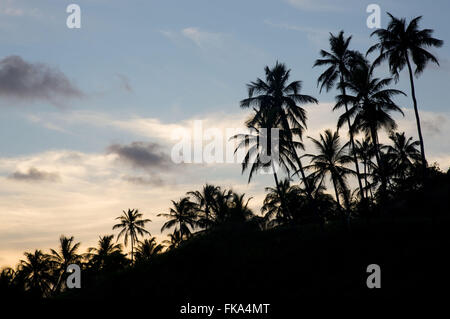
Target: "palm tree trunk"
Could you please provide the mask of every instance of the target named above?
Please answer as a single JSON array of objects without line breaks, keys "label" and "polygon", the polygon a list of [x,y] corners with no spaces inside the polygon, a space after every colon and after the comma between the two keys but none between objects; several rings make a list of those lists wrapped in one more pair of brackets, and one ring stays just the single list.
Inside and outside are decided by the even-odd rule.
[{"label": "palm tree trunk", "polygon": [[278,196],[280,197],[281,204],[285,210],[288,215],[291,216],[289,209],[285,201],[284,195],[282,193],[280,189],[278,178],[273,162],[273,160],[271,163],[273,171],[273,175],[275,180],[276,186],[278,192]]},{"label": "palm tree trunk", "polygon": [[414,108],[417,127],[420,145],[421,150],[422,162],[422,166],[424,173],[426,170],[426,160],[424,147],[424,143],[422,135],[420,120],[415,92],[414,80],[413,77],[411,65],[409,59],[408,53],[406,51],[405,56],[408,68],[410,81],[411,89],[411,93],[413,101]]},{"label": "palm tree trunk", "polygon": [[300,172],[304,183],[307,195],[311,201],[311,203],[313,199],[312,194],[312,190],[309,186],[309,182],[307,180],[302,163],[301,162],[300,158],[297,153],[293,144],[291,143],[290,142],[291,152],[293,153],[299,167]]},{"label": "palm tree trunk", "polygon": [[372,141],[374,145],[375,149],[375,154],[378,166],[378,170],[380,175],[381,181],[381,182],[382,197],[384,197],[386,189],[386,179],[384,166],[381,160],[381,155],[380,146],[378,142],[378,137],[377,132],[375,128],[371,128]]},{"label": "palm tree trunk", "polygon": [[[357,176],[360,192],[362,200],[363,198],[364,200],[364,195],[362,183],[360,173],[359,166],[356,154],[356,150],[354,140],[353,132],[351,128],[350,118],[348,117],[347,116],[347,121],[352,149],[353,157],[355,165]],[[344,86],[342,86],[342,93],[344,97],[346,95],[346,91]],[[348,107],[347,102],[344,103],[346,112],[348,112]],[[341,75],[341,83],[343,83],[343,78]]]},{"label": "palm tree trunk", "polygon": [[339,209],[340,210],[341,210],[340,199],[339,200],[339,195],[335,179],[336,178],[332,177],[332,180],[335,192],[336,199]]},{"label": "palm tree trunk", "polygon": [[133,265],[134,259],[134,238],[131,238],[131,261]]},{"label": "palm tree trunk", "polygon": [[364,172],[365,188],[365,192],[366,190],[365,196],[367,199],[368,195],[368,187],[367,172],[368,174],[367,169],[367,162],[368,161],[364,160]]}]

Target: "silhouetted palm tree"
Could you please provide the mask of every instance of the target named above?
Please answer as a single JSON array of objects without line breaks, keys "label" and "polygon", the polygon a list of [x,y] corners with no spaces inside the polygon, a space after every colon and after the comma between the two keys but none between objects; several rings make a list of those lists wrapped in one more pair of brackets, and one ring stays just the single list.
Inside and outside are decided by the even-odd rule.
[{"label": "silhouetted palm tree", "polygon": [[207,228],[211,225],[216,203],[216,198],[219,191],[220,193],[220,187],[208,184],[206,184],[201,191],[193,191],[186,193],[193,197],[197,206],[197,210],[200,214],[198,222],[200,226]]},{"label": "silhouetted palm tree", "polygon": [[18,270],[25,280],[26,285],[26,289],[33,293],[41,297],[48,297],[51,292],[52,283],[53,279],[52,271],[51,262],[48,255],[43,253],[41,250],[35,250],[34,253],[25,252],[24,254],[26,258],[25,260],[21,260],[19,265]]},{"label": "silhouetted palm tree", "polygon": [[[336,36],[330,33],[329,41],[331,53],[321,49],[320,54],[323,59],[317,59],[314,64],[314,66],[327,66],[327,69],[318,77],[318,85],[320,85],[320,93],[324,87],[328,91],[336,85],[340,88],[342,96],[346,96],[346,92],[344,83],[351,73],[351,69],[358,63],[360,63],[362,58],[360,53],[349,49],[349,45],[352,37],[344,38],[344,31],[340,31],[338,35]],[[364,198],[364,194],[358,162],[355,150],[355,146],[353,133],[351,129],[350,119],[347,117],[347,122],[352,150],[353,158],[355,165],[356,173],[358,181],[361,197]],[[345,111],[348,112],[348,107],[347,103],[344,103]]]},{"label": "silhouetted palm tree", "polygon": [[[269,227],[274,226],[280,224],[288,223],[292,221],[294,217],[296,210],[299,208],[298,201],[302,196],[301,192],[298,186],[290,186],[290,180],[287,178],[280,182],[280,192],[276,189],[268,186],[265,190],[268,192],[265,198],[262,206],[261,211],[264,215],[264,218]],[[286,204],[289,206],[289,210],[283,209],[282,198],[286,200]]]},{"label": "silhouetted palm tree", "polygon": [[[341,95],[337,96],[336,109],[347,103],[352,106],[347,112],[340,116],[337,127],[341,127],[348,119],[353,120],[351,129],[356,133],[363,131],[367,137],[369,136],[375,149],[375,154],[378,164],[380,164],[380,148],[378,136],[378,131],[383,128],[389,131],[394,130],[397,126],[395,121],[389,113],[396,112],[403,114],[402,110],[395,104],[391,98],[399,94],[405,95],[402,91],[394,89],[386,88],[392,83],[392,78],[386,78],[380,79],[373,76],[374,67],[367,63],[361,64],[353,69],[351,75],[344,85],[353,95]],[[386,188],[386,181],[382,178],[382,188]],[[381,164],[380,168],[382,172],[383,167]]]},{"label": "silhouetted palm tree", "polygon": [[251,219],[254,215],[252,211],[248,206],[248,204],[252,197],[245,199],[245,194],[240,194],[232,192],[229,203],[228,212],[228,220],[236,222],[243,222]]},{"label": "silhouetted palm tree", "polygon": [[6,267],[1,270],[0,275],[0,296],[3,297],[2,291],[3,292],[5,292],[13,290],[16,286],[16,271],[10,267]]},{"label": "silhouetted palm tree", "polygon": [[107,264],[114,259],[118,259],[117,257],[123,256],[122,251],[122,245],[113,242],[114,235],[106,235],[99,237],[98,243],[97,247],[92,247],[88,248],[88,252],[87,256],[90,260],[91,265],[93,265],[96,270],[101,270],[107,268]]},{"label": "silhouetted palm tree", "polygon": [[412,136],[407,139],[404,132],[400,133],[392,132],[389,137],[393,144],[384,146],[386,150],[389,157],[389,162],[390,166],[394,169],[396,176],[401,179],[405,179],[406,174],[409,170],[413,168],[414,164],[420,162],[421,158],[421,155],[417,148],[420,144],[419,140],[414,142]]},{"label": "silhouetted palm tree", "polygon": [[53,249],[50,249],[51,253],[49,258],[54,265],[55,269],[56,283],[53,288],[53,291],[57,291],[61,288],[63,283],[62,279],[67,269],[70,264],[78,264],[81,260],[81,256],[77,252],[81,243],[77,242],[79,243],[74,242],[74,236],[68,237],[61,235],[59,241],[60,244],[57,251]]},{"label": "silhouetted palm tree", "polygon": [[[277,172],[281,168],[285,169],[288,173],[291,169],[296,170],[296,164],[291,160],[297,156],[292,153],[292,147],[303,148],[303,144],[298,141],[293,141],[289,140],[283,128],[279,126],[280,118],[275,114],[276,108],[264,108],[260,111],[255,111],[254,116],[249,119],[246,123],[251,132],[247,134],[238,134],[230,138],[239,139],[240,141],[236,148],[235,153],[241,148],[245,149],[246,153],[242,163],[242,173],[249,168],[249,177],[248,182],[250,182],[253,174],[261,170],[270,170],[274,178],[277,189],[279,188],[279,180]],[[272,129],[278,129],[278,137],[273,135]],[[285,199],[281,198],[282,202]]]},{"label": "silhouetted palm tree", "polygon": [[163,244],[167,245],[167,249],[170,250],[177,248],[184,239],[180,234],[180,232],[175,231],[174,233],[170,234],[168,234],[169,240],[165,240],[164,239]]},{"label": "silhouetted palm tree", "polygon": [[305,157],[310,158],[311,164],[306,167],[308,169],[312,169],[315,177],[321,180],[325,179],[325,175],[329,175],[334,188],[337,202],[340,207],[340,193],[343,197],[348,210],[349,208],[348,187],[346,177],[353,172],[353,171],[344,166],[353,161],[346,151],[348,144],[341,146],[339,134],[330,130],[326,130],[323,135],[320,133],[320,140],[317,140],[311,137],[308,137],[314,144],[319,154],[306,154]]},{"label": "silhouetted palm tree", "polygon": [[301,145],[293,143],[296,138],[298,142],[302,140],[303,133],[306,128],[306,111],[299,105],[307,103],[318,103],[317,99],[311,96],[300,94],[302,83],[301,81],[294,81],[289,83],[290,70],[282,63],[277,62],[273,68],[265,67],[265,81],[259,78],[254,82],[248,83],[248,98],[241,101],[241,107],[246,108],[253,107],[256,112],[256,118],[269,116],[273,118],[272,123],[277,123],[283,129],[291,154],[296,161],[303,179],[305,183],[307,183],[302,164],[296,150]]},{"label": "silhouetted palm tree", "polygon": [[406,65],[408,69],[412,96],[421,151],[423,169],[425,170],[426,166],[426,158],[418,108],[415,91],[413,72],[410,60],[410,57],[416,66],[416,68],[414,72],[416,76],[420,75],[424,70],[429,61],[433,62],[439,65],[437,58],[426,49],[430,47],[442,47],[443,41],[432,37],[433,29],[419,29],[419,23],[421,16],[412,19],[408,25],[406,20],[397,18],[387,12],[391,20],[388,25],[387,29],[379,29],[370,34],[378,36],[379,42],[368,49],[368,53],[378,49],[381,53],[374,63],[376,64],[386,59],[388,59],[390,69],[392,74],[398,79],[399,73]]},{"label": "silhouetted palm tree", "polygon": [[371,174],[370,165],[372,159],[375,155],[374,147],[371,142],[369,138],[365,138],[361,141],[356,140],[356,154],[363,164],[363,176],[365,183],[364,189],[366,193],[366,197],[368,197],[368,191],[372,194],[371,185],[368,180],[368,178]]},{"label": "silhouetted palm tree", "polygon": [[162,251],[164,247],[156,242],[156,238],[152,237],[150,239],[146,239],[138,244],[135,255],[137,263],[138,262],[150,261],[153,257],[162,252]]},{"label": "silhouetted palm tree", "polygon": [[113,226],[113,230],[116,229],[121,229],[116,239],[119,240],[121,236],[124,236],[124,243],[126,247],[128,243],[128,238],[130,238],[131,246],[131,260],[133,264],[134,258],[134,245],[138,240],[138,235],[142,236],[146,234],[150,235],[150,232],[145,229],[145,224],[152,221],[149,219],[143,219],[143,214],[139,213],[138,209],[128,209],[128,212],[123,211],[123,215],[116,218],[121,222]]},{"label": "silhouetted palm tree", "polygon": [[196,208],[195,204],[191,202],[189,197],[184,197],[177,202],[172,200],[173,208],[170,208],[169,214],[158,214],[158,216],[162,216],[170,219],[161,227],[161,232],[167,229],[175,227],[174,232],[179,232],[181,238],[186,238],[190,237],[192,233],[191,229],[193,230],[197,225],[197,217],[195,213]]}]

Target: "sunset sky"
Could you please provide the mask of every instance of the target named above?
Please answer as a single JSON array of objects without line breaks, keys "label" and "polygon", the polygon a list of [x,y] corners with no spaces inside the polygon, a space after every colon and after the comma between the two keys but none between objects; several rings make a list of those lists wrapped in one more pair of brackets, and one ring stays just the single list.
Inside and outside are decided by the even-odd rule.
[{"label": "sunset sky", "polygon": [[[191,131],[193,121],[202,119],[203,127],[221,129],[241,127],[249,111],[239,109],[239,101],[246,97],[246,83],[264,76],[263,67],[281,61],[291,68],[291,80],[303,80],[303,92],[319,99],[320,105],[305,105],[308,114],[308,136],[317,137],[325,128],[335,129],[337,114],[331,112],[336,91],[320,94],[315,82],[323,69],[312,67],[320,49],[328,49],[328,35],[342,30],[353,35],[352,48],[364,51],[376,40],[368,37],[373,30],[366,27],[366,6],[372,2],[381,6],[383,28],[386,24],[386,11],[407,19],[423,14],[421,27],[435,29],[434,36],[444,40],[444,47],[435,52],[441,63],[441,68],[430,65],[416,83],[418,101],[421,112],[426,151],[430,163],[437,162],[444,171],[450,166],[450,122],[449,101],[450,51],[448,44],[450,2],[445,0],[426,4],[422,1],[365,1],[299,0],[191,1],[48,0],[30,1],[0,0],[0,266],[15,265],[25,251],[55,247],[61,234],[72,235],[86,248],[95,245],[100,235],[111,234],[115,218],[128,208],[137,208],[152,220],[148,230],[161,241],[166,236],[159,231],[164,219],[155,215],[168,211],[172,200],[177,200],[188,191],[198,189],[206,182],[232,188],[253,198],[250,203],[257,213],[264,197],[264,188],[273,184],[272,176],[257,176],[249,185],[238,164],[173,164],[169,154],[175,142],[171,133],[179,127]],[[397,86],[409,95],[396,100],[406,113],[404,118],[397,117],[400,130],[417,138],[407,75],[404,71]],[[71,2],[81,6],[81,29],[68,29],[66,8]],[[387,68],[384,64],[379,70],[380,75],[387,76]],[[307,142],[308,151],[314,152]]]}]

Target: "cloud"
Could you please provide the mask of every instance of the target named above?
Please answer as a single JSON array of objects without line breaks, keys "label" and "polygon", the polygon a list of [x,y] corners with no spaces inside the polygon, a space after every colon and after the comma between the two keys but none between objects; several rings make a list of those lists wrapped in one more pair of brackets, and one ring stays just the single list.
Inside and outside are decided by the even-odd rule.
[{"label": "cloud", "polygon": [[66,75],[57,69],[41,63],[30,63],[25,61],[19,56],[8,56],[0,61],[0,96],[19,101],[45,101],[57,106],[65,105],[66,99],[79,98],[83,96],[82,92],[66,77]]},{"label": "cloud", "polygon": [[107,151],[111,154],[116,154],[120,160],[126,162],[132,166],[136,168],[152,169],[157,168],[167,168],[171,162],[171,160],[169,156],[161,150],[161,145],[155,143],[134,142],[128,145],[124,145],[114,144],[108,147]]},{"label": "cloud", "polygon": [[155,186],[159,186],[163,185],[163,180],[158,176],[145,177],[139,176],[124,176],[123,179],[124,180],[132,184],[144,186],[151,185]]},{"label": "cloud", "polygon": [[181,32],[183,36],[189,39],[195,43],[199,48],[204,48],[208,46],[219,47],[223,45],[224,35],[220,33],[216,33],[204,31],[196,27],[187,27],[189,28],[184,28]]},{"label": "cloud", "polygon": [[322,47],[328,45],[328,41],[330,34],[330,30],[327,30],[318,28],[298,26],[285,23],[274,23],[268,20],[266,20],[263,22],[267,25],[277,28],[293,31],[297,31],[306,34],[307,39],[318,47]]},{"label": "cloud", "polygon": [[341,11],[345,9],[342,6],[343,3],[339,3],[339,5],[337,5],[335,0],[332,5],[329,1],[323,0],[286,0],[284,1],[296,8],[308,11]]},{"label": "cloud", "polygon": [[26,16],[37,17],[41,17],[42,15],[38,8],[30,8],[22,7],[20,8],[16,6],[15,1],[16,0],[4,0],[0,1],[0,15],[11,17],[21,17]]},{"label": "cloud", "polygon": [[432,115],[427,117],[426,119],[422,120],[422,124],[424,131],[430,135],[437,135],[441,133],[442,131],[446,126],[447,120],[445,116],[441,114],[437,114],[439,115]]},{"label": "cloud", "polygon": [[19,181],[36,182],[48,181],[49,182],[56,182],[60,181],[60,176],[58,173],[41,171],[34,167],[30,167],[28,171],[24,173],[17,171],[8,176],[8,178]]}]

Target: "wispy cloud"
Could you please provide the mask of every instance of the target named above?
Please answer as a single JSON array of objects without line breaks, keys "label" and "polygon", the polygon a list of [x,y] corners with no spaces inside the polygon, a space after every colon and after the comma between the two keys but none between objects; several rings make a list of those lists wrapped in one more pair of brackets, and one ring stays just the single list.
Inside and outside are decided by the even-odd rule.
[{"label": "wispy cloud", "polygon": [[201,48],[211,47],[219,47],[223,45],[226,35],[220,33],[216,33],[204,31],[196,27],[187,27],[189,28],[184,28],[181,32],[183,36],[189,39],[194,42],[197,46]]},{"label": "wispy cloud", "polygon": [[198,47],[203,49],[212,48],[219,48],[224,46],[225,42],[231,40],[231,36],[223,33],[206,31],[197,27],[187,27],[180,30],[175,31],[171,30],[159,30],[160,34],[173,41],[178,42],[176,41],[188,40],[193,43]]},{"label": "wispy cloud", "polygon": [[34,7],[19,5],[16,0],[1,0],[0,3],[0,16],[15,17],[42,17],[42,13],[38,8]]},{"label": "wispy cloud", "polygon": [[41,182],[45,181],[50,182],[55,182],[60,181],[60,177],[58,173],[54,172],[50,172],[42,171],[34,167],[32,167],[27,170],[29,171],[23,172],[17,171],[8,176],[8,178],[19,181],[34,182]]},{"label": "wispy cloud", "polygon": [[269,26],[286,30],[295,31],[299,32],[304,33],[309,41],[318,47],[322,47],[328,45],[328,39],[330,35],[330,32],[335,32],[332,30],[327,30],[320,28],[309,27],[294,25],[286,23],[275,23],[265,19],[264,23]]},{"label": "wispy cloud", "polygon": [[[299,9],[310,11],[339,11],[346,10],[341,6],[345,3],[337,1],[319,0],[285,0],[287,3]],[[339,2],[338,4],[336,3]]]}]

